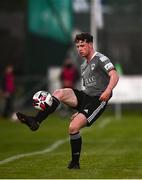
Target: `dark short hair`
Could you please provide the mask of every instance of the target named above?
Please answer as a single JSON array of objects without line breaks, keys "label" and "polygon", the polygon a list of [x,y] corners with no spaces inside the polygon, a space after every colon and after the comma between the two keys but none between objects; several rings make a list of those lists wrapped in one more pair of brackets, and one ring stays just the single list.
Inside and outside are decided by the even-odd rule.
[{"label": "dark short hair", "polygon": [[76,43],[81,40],[82,41],[84,41],[88,43],[93,42],[93,36],[90,34],[86,32],[82,32],[82,33],[76,35],[75,39],[74,40],[75,44]]}]

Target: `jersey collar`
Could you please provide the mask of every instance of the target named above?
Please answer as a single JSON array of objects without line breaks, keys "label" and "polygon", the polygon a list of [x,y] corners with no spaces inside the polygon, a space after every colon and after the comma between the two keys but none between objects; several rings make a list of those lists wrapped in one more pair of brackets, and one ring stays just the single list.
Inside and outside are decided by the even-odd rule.
[{"label": "jersey collar", "polygon": [[95,57],[98,52],[95,52],[92,56],[90,60],[90,61]]}]

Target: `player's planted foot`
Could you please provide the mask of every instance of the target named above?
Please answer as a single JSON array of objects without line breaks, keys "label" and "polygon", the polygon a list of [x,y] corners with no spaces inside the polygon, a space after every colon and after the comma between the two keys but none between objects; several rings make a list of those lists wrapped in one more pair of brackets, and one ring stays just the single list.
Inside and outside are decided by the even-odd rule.
[{"label": "player's planted foot", "polygon": [[39,124],[34,118],[23,114],[19,112],[16,113],[18,119],[23,123],[25,124],[33,131],[37,130],[39,128]]},{"label": "player's planted foot", "polygon": [[80,169],[80,167],[79,163],[74,162],[70,161],[68,165],[68,169]]}]

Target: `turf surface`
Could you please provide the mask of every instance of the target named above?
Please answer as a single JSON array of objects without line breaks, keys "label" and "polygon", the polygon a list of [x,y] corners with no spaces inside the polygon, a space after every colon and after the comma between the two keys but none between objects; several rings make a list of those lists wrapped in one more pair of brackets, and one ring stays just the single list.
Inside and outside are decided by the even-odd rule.
[{"label": "turf surface", "polygon": [[67,165],[70,158],[70,147],[68,137],[68,126],[69,122],[68,118],[63,118],[56,114],[52,116],[42,124],[39,130],[35,132],[31,132],[26,126],[18,122],[14,123],[9,120],[0,119],[0,179],[7,179],[13,178],[18,179],[67,179],[100,179],[110,178],[117,179],[142,178],[142,127],[142,122],[141,113],[127,112],[129,113],[123,113],[121,120],[116,120],[112,114],[106,114],[95,123],[92,127],[83,129],[81,132],[83,140],[83,144],[81,158],[81,170],[68,170]]}]

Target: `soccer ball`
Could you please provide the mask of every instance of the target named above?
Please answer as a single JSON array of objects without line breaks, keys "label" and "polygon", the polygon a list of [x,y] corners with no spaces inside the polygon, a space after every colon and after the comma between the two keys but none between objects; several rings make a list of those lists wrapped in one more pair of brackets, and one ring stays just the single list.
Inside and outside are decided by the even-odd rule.
[{"label": "soccer ball", "polygon": [[47,106],[51,106],[53,101],[52,96],[49,92],[45,91],[39,91],[35,93],[33,97],[33,105],[35,109],[42,110],[42,111],[46,110]]}]

